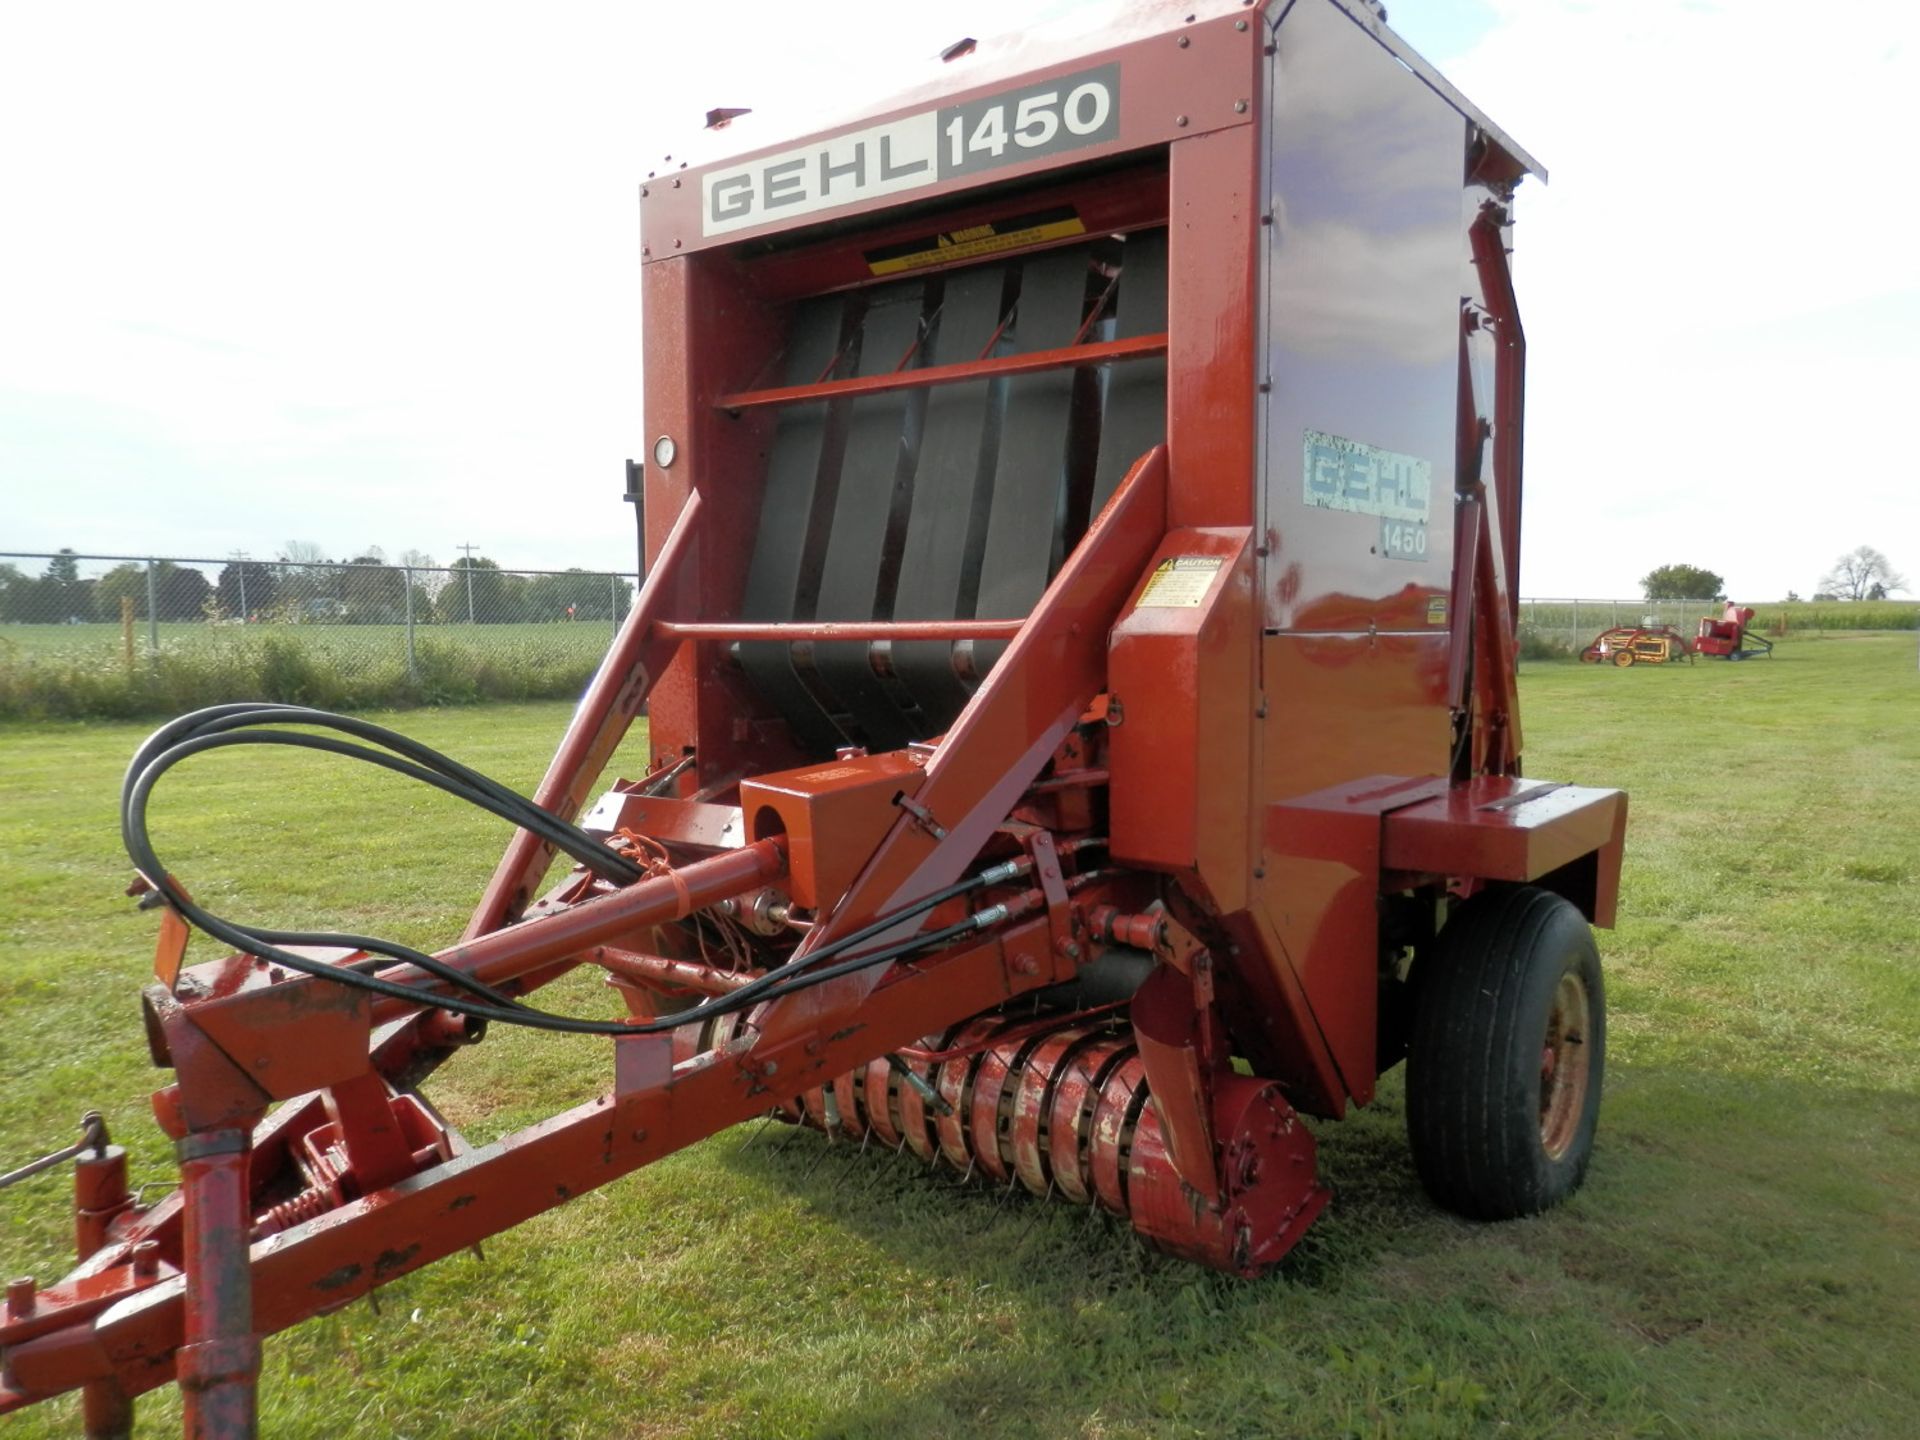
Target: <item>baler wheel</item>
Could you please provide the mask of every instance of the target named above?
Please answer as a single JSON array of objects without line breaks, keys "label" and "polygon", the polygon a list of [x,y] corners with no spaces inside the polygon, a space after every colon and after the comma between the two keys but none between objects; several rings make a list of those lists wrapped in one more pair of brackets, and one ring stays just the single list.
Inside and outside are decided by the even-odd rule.
[{"label": "baler wheel", "polygon": [[1619,668],[1631,667],[1635,662],[1635,657],[1632,651],[1628,649],[1622,649],[1615,652],[1612,663]]},{"label": "baler wheel", "polygon": [[1436,1202],[1472,1218],[1503,1219],[1536,1213],[1561,1202],[1581,1184],[1589,1163],[1599,1107],[1605,1052],[1604,994],[1599,956],[1586,920],[1568,900],[1534,886],[1485,890],[1462,905],[1447,922],[1418,982],[1419,998],[1408,1058],[1408,1129],[1413,1157],[1423,1182]]}]

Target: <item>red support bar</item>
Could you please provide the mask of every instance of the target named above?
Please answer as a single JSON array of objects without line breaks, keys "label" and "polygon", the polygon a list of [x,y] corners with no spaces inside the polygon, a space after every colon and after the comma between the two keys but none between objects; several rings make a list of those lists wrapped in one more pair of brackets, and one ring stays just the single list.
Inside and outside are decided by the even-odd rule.
[{"label": "red support bar", "polygon": [[[678,867],[672,874],[656,875],[541,918],[538,922],[490,932],[439,952],[437,958],[488,984],[499,985],[644,927],[670,920],[782,877],[786,871],[785,839],[774,837]],[[409,1002],[382,996],[373,1003],[374,1024],[381,1024],[418,1008]],[[380,971],[381,977],[399,983],[428,986],[438,984],[432,977],[405,964]]]},{"label": "red support bar", "polygon": [[1160,356],[1167,354],[1168,338],[1165,332],[1093,344],[1069,346],[1014,356],[999,357],[848,379],[735,393],[720,397],[715,408],[733,411],[843,397],[851,397],[909,389]]},{"label": "red support bar", "polygon": [[652,627],[655,634],[683,640],[745,641],[918,641],[1011,640],[1017,636],[1025,620],[957,620],[953,621],[746,623],[660,621]]},{"label": "red support bar", "polygon": [[1486,305],[1494,318],[1496,343],[1493,454],[1492,480],[1498,514],[1495,532],[1500,544],[1500,572],[1508,591],[1502,598],[1512,628],[1518,627],[1518,592],[1523,494],[1523,451],[1526,341],[1513,284],[1503,229],[1507,216],[1502,206],[1484,204],[1469,231],[1470,244]]},{"label": "red support bar", "polygon": [[[1025,921],[893,972],[891,982],[860,1001],[848,992],[830,1024],[756,1042],[751,1053],[720,1064],[707,1056],[680,1063],[642,1087],[602,1096],[446,1162],[389,1190],[353,1200],[248,1247],[246,1210],[232,1208],[234,1186],[197,1186],[198,1198],[227,1203],[226,1215],[202,1209],[199,1223],[227,1226],[224,1257],[239,1264],[213,1278],[190,1248],[188,1272],[218,1281],[227,1299],[254,1298],[248,1337],[275,1333],[316,1314],[336,1310],[364,1293],[766,1110],[805,1089],[805,1075],[835,1076],[1043,982],[1048,977],[1008,971],[1007,957],[1045,943],[1045,921]],[[196,1308],[209,1279],[187,1285],[149,1283],[106,1313],[84,1315],[9,1348],[10,1371],[0,1382],[0,1413],[93,1381],[118,1380],[130,1396],[166,1382],[178,1354],[185,1390],[197,1359],[191,1345],[204,1342],[211,1318]],[[815,1006],[822,987],[770,1002],[769,1017],[802,1003]],[[245,1313],[229,1307],[218,1316],[224,1334]],[[201,1366],[220,1356],[200,1351]]]},{"label": "red support bar", "polygon": [[[569,724],[568,730],[533,798],[538,804],[571,821],[645,701],[654,681],[673,657],[651,632],[663,610],[691,608],[695,603],[688,577],[700,522],[701,495],[690,494],[650,569],[634,604]],[[551,863],[554,850],[531,832],[517,830],[465,930],[468,940],[496,930],[517,918]]]},{"label": "red support bar", "polygon": [[[121,1146],[103,1144],[75,1160],[74,1205],[78,1258],[84,1263],[109,1243],[112,1224],[136,1204],[127,1182],[126,1152]],[[125,1440],[133,1434],[133,1401],[116,1379],[104,1379],[87,1384],[82,1391],[82,1427],[87,1440]]]},{"label": "red support bar", "polygon": [[261,1346],[254,1327],[253,1286],[248,1239],[252,1218],[248,1184],[251,1133],[246,1127],[191,1134],[178,1144],[185,1201],[183,1343],[178,1351],[177,1368],[186,1434],[193,1440],[250,1440],[257,1434],[256,1399]]}]

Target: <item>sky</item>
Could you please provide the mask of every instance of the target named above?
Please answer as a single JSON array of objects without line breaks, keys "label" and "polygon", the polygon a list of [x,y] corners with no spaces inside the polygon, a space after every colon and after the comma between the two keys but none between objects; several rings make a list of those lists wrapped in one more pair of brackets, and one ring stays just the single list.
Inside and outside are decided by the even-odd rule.
[{"label": "sky", "polygon": [[[0,2],[0,551],[270,556],[297,539],[335,555],[420,550],[449,562],[464,542],[510,566],[629,567],[634,543],[623,461],[642,452],[637,186],[721,104],[774,112],[895,89],[889,75],[968,33],[982,37],[1073,11],[1073,0],[990,0],[954,7],[869,3],[666,5],[40,5]],[[1920,120],[1920,10],[1862,0],[1394,0],[1390,22],[1552,171],[1521,189],[1515,258],[1530,344],[1523,594],[1627,597],[1655,564],[1704,564],[1743,599],[1811,593],[1834,556],[1867,542],[1920,584],[1920,470],[1898,436],[1920,393],[1920,209],[1913,193]]]}]

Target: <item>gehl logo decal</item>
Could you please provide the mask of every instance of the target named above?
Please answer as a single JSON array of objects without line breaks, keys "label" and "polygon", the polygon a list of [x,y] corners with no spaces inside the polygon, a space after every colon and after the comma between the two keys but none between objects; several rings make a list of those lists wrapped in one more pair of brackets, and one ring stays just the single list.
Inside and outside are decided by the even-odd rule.
[{"label": "gehl logo decal", "polygon": [[1059,152],[1118,138],[1119,65],[1111,64],[841,135],[703,176],[703,235],[711,236],[825,210]]}]

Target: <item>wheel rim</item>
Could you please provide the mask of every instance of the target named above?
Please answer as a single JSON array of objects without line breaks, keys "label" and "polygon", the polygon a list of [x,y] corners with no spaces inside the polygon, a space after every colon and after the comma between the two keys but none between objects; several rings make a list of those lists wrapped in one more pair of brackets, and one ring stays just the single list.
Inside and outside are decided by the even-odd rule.
[{"label": "wheel rim", "polygon": [[1614,665],[1621,668],[1625,668],[1634,664],[1635,658],[1631,651],[1623,650],[1616,652],[1613,661]]},{"label": "wheel rim", "polygon": [[1571,1149],[1583,1115],[1591,1071],[1591,1050],[1589,1045],[1590,1001],[1583,977],[1571,971],[1561,978],[1550,1010],[1542,1051],[1539,1117],[1541,1141],[1548,1156],[1558,1161]]}]

